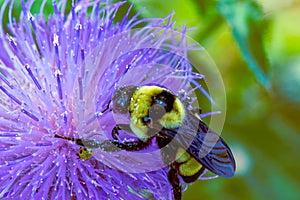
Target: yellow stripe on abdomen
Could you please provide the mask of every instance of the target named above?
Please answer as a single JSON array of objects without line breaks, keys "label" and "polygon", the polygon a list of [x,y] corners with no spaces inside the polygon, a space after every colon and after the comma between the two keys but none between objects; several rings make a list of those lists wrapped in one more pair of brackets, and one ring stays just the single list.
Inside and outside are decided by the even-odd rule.
[{"label": "yellow stripe on abdomen", "polygon": [[179,168],[179,172],[181,176],[185,176],[187,177],[192,176],[199,172],[201,170],[202,166],[198,161],[191,157],[187,162],[180,164]]},{"label": "yellow stripe on abdomen", "polygon": [[179,165],[179,172],[181,176],[183,176],[187,177],[192,176],[199,172],[200,169],[201,171],[202,165],[196,160],[187,152],[184,149],[180,148],[177,150],[176,157],[176,161]]},{"label": "yellow stripe on abdomen", "polygon": [[191,158],[190,154],[183,149],[182,148],[178,148],[177,152],[176,153],[176,162],[178,163],[182,163],[186,162]]}]

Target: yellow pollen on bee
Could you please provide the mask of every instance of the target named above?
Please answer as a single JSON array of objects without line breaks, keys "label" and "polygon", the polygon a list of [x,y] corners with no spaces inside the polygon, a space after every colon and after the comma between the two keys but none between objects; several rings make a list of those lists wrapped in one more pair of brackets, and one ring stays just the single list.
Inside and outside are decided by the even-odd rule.
[{"label": "yellow pollen on bee", "polygon": [[81,147],[79,150],[78,155],[81,160],[86,161],[90,159],[92,155],[92,151],[89,150],[84,147]]}]

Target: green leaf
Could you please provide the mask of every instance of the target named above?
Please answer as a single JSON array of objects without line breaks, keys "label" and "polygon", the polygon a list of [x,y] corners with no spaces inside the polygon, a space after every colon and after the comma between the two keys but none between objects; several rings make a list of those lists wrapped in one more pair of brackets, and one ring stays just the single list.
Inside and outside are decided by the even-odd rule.
[{"label": "green leaf", "polygon": [[256,2],[252,1],[245,1],[225,0],[220,0],[218,4],[218,10],[223,16],[227,21],[231,28],[233,36],[239,48],[244,59],[247,63],[249,67],[254,73],[259,82],[265,86],[266,88],[270,88],[270,81],[266,74],[269,68],[269,63],[266,54],[264,50],[264,31],[267,26],[267,21],[263,19],[263,14],[262,10]]},{"label": "green leaf", "polygon": [[173,19],[176,23],[176,26],[179,27],[183,25],[187,25],[188,28],[194,27],[199,24],[199,20],[200,12],[198,7],[194,0],[184,0],[186,1],[178,0],[167,0],[163,1],[159,0],[131,0],[129,1],[135,4],[136,10],[140,10],[143,8],[145,8],[144,12],[140,13],[142,17],[154,17],[156,18],[165,16],[173,11],[175,11],[175,15],[174,15]]}]

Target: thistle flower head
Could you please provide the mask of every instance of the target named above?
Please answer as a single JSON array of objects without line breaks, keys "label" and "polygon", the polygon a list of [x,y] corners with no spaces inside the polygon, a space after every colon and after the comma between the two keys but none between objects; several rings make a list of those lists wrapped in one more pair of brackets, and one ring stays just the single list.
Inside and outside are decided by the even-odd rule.
[{"label": "thistle flower head", "polygon": [[[110,4],[97,1],[91,2],[84,1],[72,4],[70,12],[65,11],[67,1],[53,2],[53,13],[46,17],[42,14],[46,0],[41,5],[41,13],[31,14],[32,0],[26,2],[22,1],[22,9],[18,22],[12,15],[13,1],[5,1],[0,11],[0,94],[0,198],[13,199],[19,197],[25,199],[136,199],[150,198],[161,199],[173,199],[172,189],[167,176],[167,168],[158,158],[149,157],[146,162],[143,154],[127,157],[125,152],[114,155],[96,150],[90,159],[84,161],[78,158],[79,147],[74,142],[55,138],[54,135],[76,138],[84,138],[100,140],[111,138],[111,131],[116,123],[115,116],[108,112],[103,112],[115,91],[122,85],[136,85],[157,84],[165,86],[178,95],[183,90],[188,93],[191,83],[195,84],[197,89],[201,87],[194,81],[202,76],[192,72],[192,66],[187,60],[187,51],[193,47],[187,45],[185,37],[186,29],[176,30],[172,21],[172,13],[164,18],[154,19],[138,19],[139,13],[130,18],[131,6],[120,21],[115,20],[116,13],[125,2]],[[5,32],[3,20],[7,10],[9,22]],[[182,96],[183,101],[187,95]]]}]

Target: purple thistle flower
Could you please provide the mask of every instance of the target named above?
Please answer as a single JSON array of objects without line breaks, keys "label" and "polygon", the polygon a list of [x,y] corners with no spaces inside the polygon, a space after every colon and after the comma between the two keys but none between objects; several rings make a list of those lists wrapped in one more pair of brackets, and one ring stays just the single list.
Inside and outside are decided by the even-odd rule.
[{"label": "purple thistle flower", "polygon": [[[124,3],[106,4],[83,1],[73,5],[70,13],[64,14],[67,1],[62,0],[58,3],[53,2],[54,12],[46,21],[43,11],[46,0],[41,5],[41,13],[33,15],[29,12],[34,1],[22,2],[22,9],[18,23],[12,16],[13,2],[6,0],[2,6],[0,16],[0,94],[0,199],[11,199],[58,199],[169,199],[173,198],[172,189],[167,176],[168,168],[152,154],[145,161],[145,154],[128,155],[127,152],[112,154],[96,150],[88,161],[79,160],[78,153],[80,147],[73,142],[54,137],[55,134],[67,137],[103,140],[111,137],[111,131],[118,119],[110,113],[102,113],[117,88],[124,85],[160,84],[170,89],[176,94],[193,92],[189,89],[192,82],[197,90],[202,88],[195,80],[203,77],[193,72],[191,64],[186,60],[188,50],[195,48],[187,44],[185,34],[187,30],[184,28],[178,32],[174,29],[171,14],[161,19],[138,19],[139,13],[129,18],[130,8],[121,21],[116,22],[115,17],[118,10]],[[6,9],[9,13],[8,33],[4,32],[3,18]],[[121,139],[126,139],[127,135],[120,135]],[[145,24],[144,28],[134,29]],[[182,101],[188,97],[183,94]]]}]

